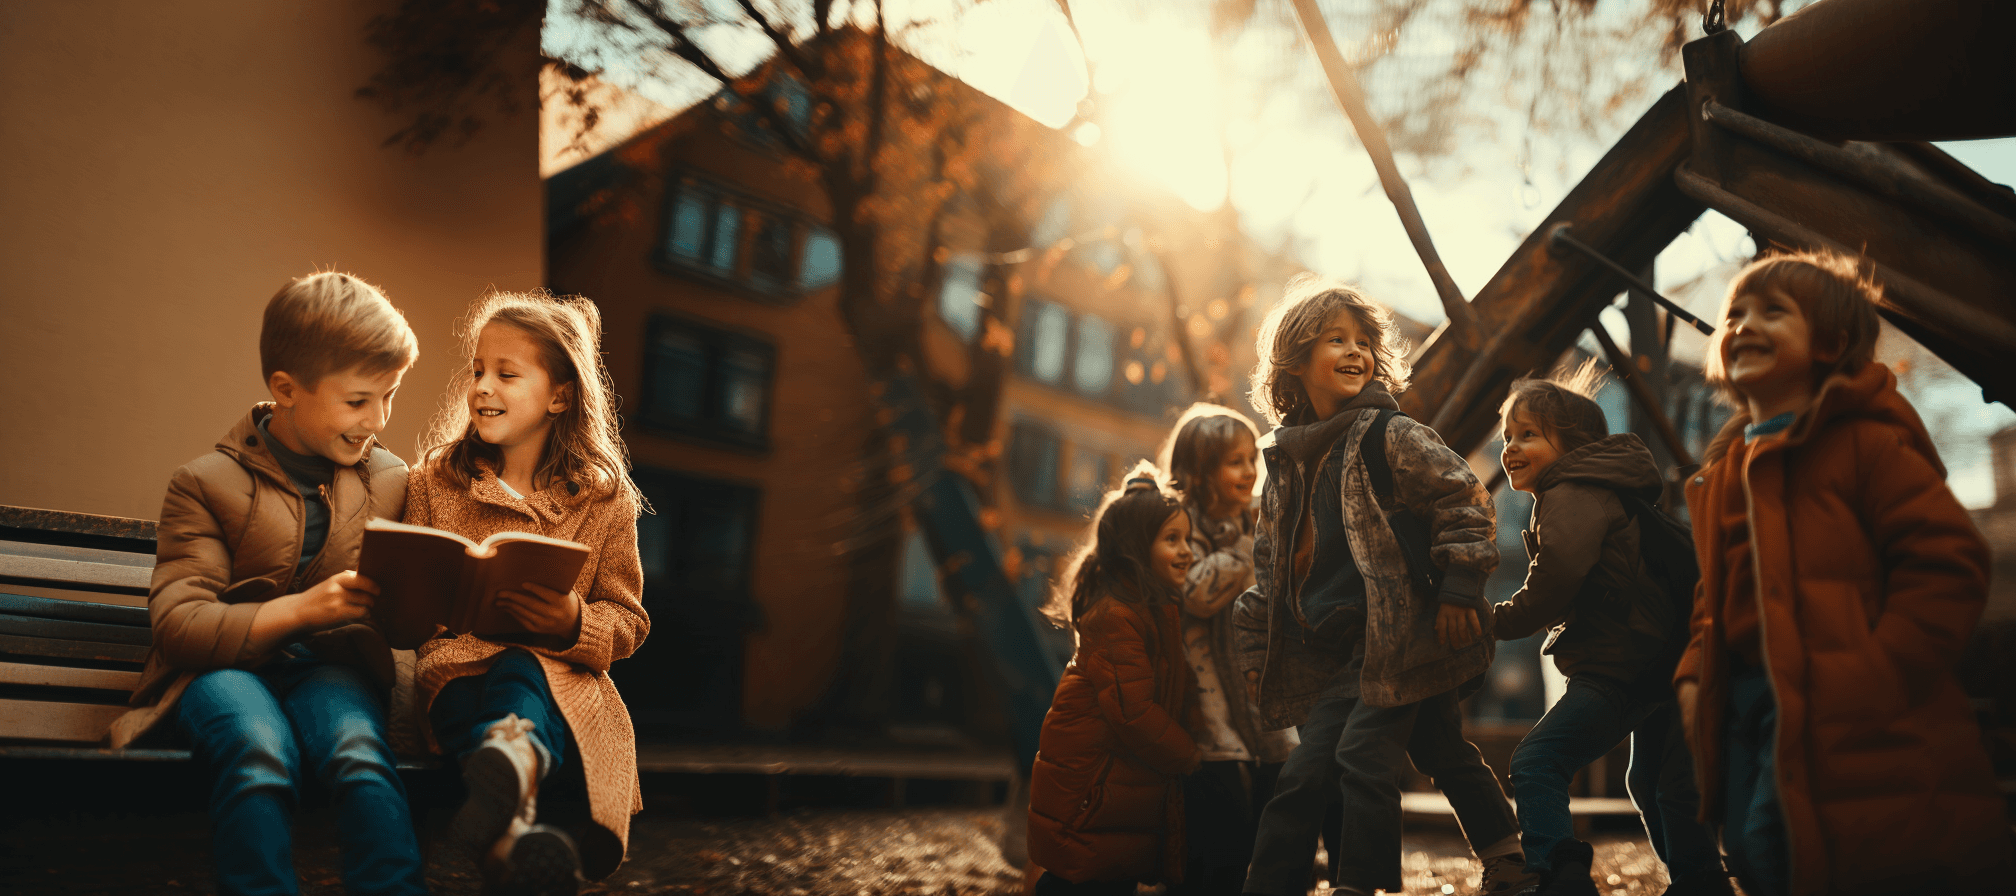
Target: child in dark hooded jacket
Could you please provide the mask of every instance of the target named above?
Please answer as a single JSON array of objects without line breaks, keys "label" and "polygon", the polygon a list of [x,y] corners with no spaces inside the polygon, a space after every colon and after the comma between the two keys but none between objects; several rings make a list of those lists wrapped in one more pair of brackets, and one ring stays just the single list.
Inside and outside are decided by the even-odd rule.
[{"label": "child in dark hooded jacket", "polygon": [[1516,382],[1501,410],[1505,446],[1502,459],[1511,487],[1535,495],[1532,526],[1524,534],[1531,560],[1522,590],[1494,607],[1494,627],[1498,639],[1520,639],[1548,626],[1554,630],[1543,650],[1568,678],[1567,690],[1521,743],[1512,758],[1510,773],[1529,871],[1542,875],[1538,894],[1593,894],[1591,846],[1574,838],[1567,791],[1574,774],[1630,736],[1632,748],[1628,785],[1655,850],[1668,867],[1672,894],[1731,893],[1711,833],[1695,819],[1699,799],[1668,684],[1685,620],[1649,574],[1641,555],[1641,526],[1626,500],[1657,502],[1662,489],[1660,473],[1650,452],[1635,434],[1610,435],[1601,408],[1587,394],[1594,371],[1586,369],[1562,382],[1529,379]]}]

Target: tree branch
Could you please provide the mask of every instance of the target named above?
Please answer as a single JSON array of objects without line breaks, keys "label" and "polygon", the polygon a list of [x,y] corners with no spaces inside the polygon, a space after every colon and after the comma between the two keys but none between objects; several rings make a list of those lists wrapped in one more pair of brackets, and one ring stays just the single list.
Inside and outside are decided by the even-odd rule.
[{"label": "tree branch", "polygon": [[[685,24],[664,13],[657,3],[644,0],[629,0],[629,5],[670,39],[669,49],[677,57],[693,65],[725,87],[732,89],[735,80],[690,37]],[[780,114],[773,103],[744,101],[764,120],[792,153],[819,166],[830,163],[794,125]]]},{"label": "tree branch", "polygon": [[809,82],[824,78],[826,74],[823,65],[799,52],[797,47],[790,37],[779,30],[756,7],[752,0],[738,0],[738,4],[749,18],[753,20],[778,49],[779,55],[788,61]]}]

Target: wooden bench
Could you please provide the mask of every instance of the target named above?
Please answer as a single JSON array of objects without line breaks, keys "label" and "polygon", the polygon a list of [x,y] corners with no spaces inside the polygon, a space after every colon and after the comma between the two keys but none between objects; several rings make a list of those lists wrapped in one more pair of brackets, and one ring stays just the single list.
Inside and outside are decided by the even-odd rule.
[{"label": "wooden bench", "polygon": [[143,759],[186,759],[186,750],[111,751],[98,748],[113,720],[125,712],[151,640],[146,602],[154,558],[155,523],[147,521],[5,506],[0,506],[0,756],[30,757],[91,756]]},{"label": "wooden bench", "polygon": [[[151,641],[147,600],[155,558],[156,524],[150,521],[0,505],[0,758],[187,761],[187,749],[110,749],[102,746],[111,723],[126,711]],[[401,758],[400,770],[438,769],[436,758]]]}]

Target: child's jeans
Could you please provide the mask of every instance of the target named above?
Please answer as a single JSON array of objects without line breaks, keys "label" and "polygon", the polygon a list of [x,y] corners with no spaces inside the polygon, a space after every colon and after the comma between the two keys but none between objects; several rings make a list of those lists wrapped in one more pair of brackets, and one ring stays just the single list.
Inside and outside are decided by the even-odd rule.
[{"label": "child's jeans", "polygon": [[219,893],[245,896],[299,893],[293,862],[291,829],[304,767],[331,792],[335,808],[345,890],[352,894],[426,894],[417,840],[406,795],[386,739],[386,712],[378,687],[357,668],[323,662],[298,646],[258,673],[230,668],[197,675],[180,699],[177,720],[212,783],[209,810]]},{"label": "child's jeans", "polygon": [[1570,678],[1565,693],[1524,738],[1511,758],[1510,777],[1518,808],[1527,871],[1548,871],[1555,846],[1574,837],[1568,789],[1575,774],[1612,749],[1628,735],[1631,739],[1631,758],[1627,781],[1654,848],[1676,883],[1710,878],[1721,872],[1713,836],[1696,819],[1699,795],[1692,781],[1691,758],[1676,733],[1672,701],[1632,701],[1621,685],[1591,675]]},{"label": "child's jeans", "polygon": [[1307,891],[1316,842],[1329,803],[1342,793],[1343,825],[1338,852],[1333,858],[1338,886],[1401,891],[1401,827],[1400,790],[1410,760],[1447,795],[1469,842],[1481,848],[1518,833],[1517,823],[1496,778],[1475,747],[1463,738],[1459,703],[1453,691],[1417,703],[1399,707],[1374,707],[1355,698],[1330,693],[1319,700],[1300,729],[1301,742],[1283,766],[1274,796],[1263,810],[1245,892],[1281,896],[1299,896]]},{"label": "child's jeans", "polygon": [[1738,662],[1732,665],[1724,742],[1725,763],[1723,841],[1730,867],[1746,893],[1756,896],[1782,896],[1789,891],[1789,842],[1777,791],[1775,771],[1776,709],[1767,671]]},{"label": "child's jeans", "polygon": [[[542,772],[551,784],[542,784],[539,803],[541,819],[549,817],[548,808],[557,801],[585,801],[585,789],[579,786],[582,776],[573,769],[570,729],[551,692],[539,660],[527,650],[513,648],[500,653],[485,674],[453,679],[438,692],[429,711],[433,729],[444,753],[462,759],[482,745],[488,727],[509,713],[534,722],[533,738],[543,749],[549,762]],[[554,779],[553,772],[566,769],[571,773]],[[565,793],[551,785],[565,785]]]},{"label": "child's jeans", "polygon": [[1186,858],[1184,881],[1168,888],[1172,896],[1239,896],[1252,856],[1259,812],[1272,793],[1281,764],[1232,760],[1202,762],[1200,769],[1183,779]]}]

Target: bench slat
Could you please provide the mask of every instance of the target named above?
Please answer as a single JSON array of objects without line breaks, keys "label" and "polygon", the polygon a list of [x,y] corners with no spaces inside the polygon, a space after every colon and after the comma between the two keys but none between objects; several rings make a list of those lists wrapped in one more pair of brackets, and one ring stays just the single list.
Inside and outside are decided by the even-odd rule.
[{"label": "bench slat", "polygon": [[[26,556],[0,551],[0,577],[59,583],[73,583],[134,589],[144,593],[151,584],[152,567],[138,567],[129,565],[35,556]],[[0,543],[7,546],[16,543]]]},{"label": "bench slat", "polygon": [[83,642],[18,635],[0,634],[0,652],[33,656],[135,663],[144,662],[148,647],[139,645]]},{"label": "bench slat", "polygon": [[22,616],[143,628],[147,628],[150,623],[147,609],[140,608],[0,592],[0,612]]},{"label": "bench slat", "polygon": [[78,743],[91,743],[103,740],[113,722],[127,711],[127,707],[101,705],[0,699],[0,737]]},{"label": "bench slat", "polygon": [[61,640],[145,646],[151,645],[151,630],[143,627],[32,617],[0,612],[0,633]]},{"label": "bench slat", "polygon": [[155,556],[151,553],[145,553],[63,545],[48,544],[0,539],[0,555],[134,567],[149,570],[155,565]]},{"label": "bench slat", "polygon": [[131,691],[137,688],[141,677],[139,672],[38,665],[4,662],[0,662],[0,683],[21,685],[88,688],[106,690]]},{"label": "bench slat", "polygon": [[146,593],[92,591],[44,585],[34,585],[12,582],[0,586],[0,591],[18,595],[39,597],[63,601],[145,609],[149,598]]}]

